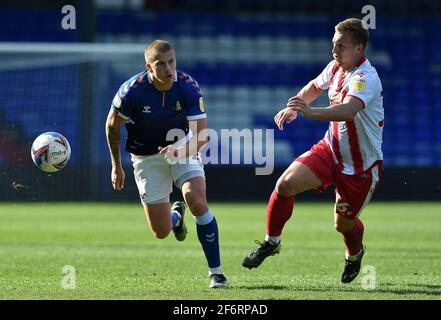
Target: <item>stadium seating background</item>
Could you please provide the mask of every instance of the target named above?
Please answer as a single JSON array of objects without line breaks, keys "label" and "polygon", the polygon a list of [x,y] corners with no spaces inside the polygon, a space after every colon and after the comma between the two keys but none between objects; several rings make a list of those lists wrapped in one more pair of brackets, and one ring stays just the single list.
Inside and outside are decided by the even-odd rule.
[{"label": "stadium seating background", "polygon": [[[156,38],[164,38],[176,45],[179,67],[198,79],[206,98],[206,103],[210,126],[218,130],[222,128],[275,128],[272,118],[276,111],[309,80],[317,76],[331,58],[331,41],[334,25],[349,15],[361,17],[362,2],[335,1],[333,8],[327,8],[318,1],[274,1],[270,7],[266,1],[211,1],[202,4],[192,1],[184,8],[176,1],[152,1],[144,10],[96,9],[96,41],[110,43],[145,43]],[[386,168],[436,169],[441,167],[441,113],[437,112],[441,106],[441,22],[440,15],[434,15],[440,4],[434,1],[406,2],[394,1],[374,2],[377,11],[376,30],[371,30],[367,56],[378,70],[384,89],[385,123],[383,149]],[[87,165],[95,180],[107,180],[109,162],[103,127],[110,103],[120,84],[143,68],[142,51],[139,58],[125,68],[117,68],[98,62],[88,85],[93,85],[92,98],[84,95],[84,77],[88,70],[63,65],[38,68],[17,72],[8,61],[0,61],[0,82],[4,89],[0,101],[0,167],[26,167],[29,160],[29,145],[39,132],[59,130],[68,137],[74,151],[71,163],[72,172]],[[0,42],[51,42],[74,43],[78,40],[78,30],[67,31],[60,28],[60,8],[28,8],[8,6],[0,8]],[[302,119],[283,132],[276,131],[276,173],[288,165],[293,157],[303,152],[324,135],[326,123]],[[98,191],[79,196],[80,199],[109,199],[109,191],[98,183],[93,184]],[[325,105],[327,97],[323,96],[315,105]],[[5,173],[9,180],[2,183],[9,184],[12,176]],[[5,198],[15,198],[13,191]],[[85,175],[81,183],[89,184]],[[105,74],[106,85],[100,77]]]}]

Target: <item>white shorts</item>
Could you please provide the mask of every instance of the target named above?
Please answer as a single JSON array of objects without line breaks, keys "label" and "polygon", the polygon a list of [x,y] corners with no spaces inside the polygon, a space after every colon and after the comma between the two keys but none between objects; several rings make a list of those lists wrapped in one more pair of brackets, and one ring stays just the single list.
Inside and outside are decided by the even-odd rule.
[{"label": "white shorts", "polygon": [[172,181],[180,190],[185,181],[195,177],[205,177],[202,161],[199,154],[192,157],[184,164],[179,163],[171,165],[164,159],[164,155],[158,154],[147,156],[132,155],[131,158],[134,169],[134,175],[142,204],[156,204],[169,202],[170,194],[173,189]]}]

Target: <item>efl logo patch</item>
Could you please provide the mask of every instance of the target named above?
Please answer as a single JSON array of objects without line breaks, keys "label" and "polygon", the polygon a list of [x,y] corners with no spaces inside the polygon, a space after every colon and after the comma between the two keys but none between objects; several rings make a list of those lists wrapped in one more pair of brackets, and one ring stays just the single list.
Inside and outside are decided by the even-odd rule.
[{"label": "efl logo patch", "polygon": [[205,112],[204,104],[203,99],[203,97],[200,97],[199,100],[199,104],[200,110],[201,112]]},{"label": "efl logo patch", "polygon": [[358,91],[360,92],[364,91],[366,85],[366,81],[363,79],[356,79],[353,84],[353,87],[354,91]]}]

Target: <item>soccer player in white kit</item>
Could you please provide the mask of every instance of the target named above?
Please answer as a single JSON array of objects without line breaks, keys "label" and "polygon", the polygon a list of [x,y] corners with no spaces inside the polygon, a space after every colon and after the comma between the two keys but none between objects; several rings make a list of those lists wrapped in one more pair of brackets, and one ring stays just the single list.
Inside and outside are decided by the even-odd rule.
[{"label": "soccer player in white kit", "polygon": [[[383,155],[381,149],[384,118],[382,85],[376,70],[369,62],[364,53],[369,37],[368,31],[359,19],[351,18],[336,24],[332,51],[334,60],[330,62],[317,78],[311,81],[295,96],[288,100],[287,107],[277,113],[274,119],[279,129],[283,130],[284,123],[289,123],[296,119],[299,112],[305,117],[317,120],[329,121],[329,127],[324,138],[295,160],[278,180],[268,204],[266,220],[266,236],[264,241],[244,259],[243,266],[251,269],[259,266],[266,257],[280,252],[282,229],[292,214],[295,195],[301,192],[312,189],[322,191],[332,184],[335,184],[336,200],[334,214],[335,229],[342,234],[346,247],[344,268],[341,279],[342,283],[349,283],[358,275],[365,250],[362,242],[364,229],[363,223],[359,218],[360,213],[370,200],[381,175]],[[328,90],[330,106],[322,108],[312,108],[308,105],[316,100],[324,90]]]}]

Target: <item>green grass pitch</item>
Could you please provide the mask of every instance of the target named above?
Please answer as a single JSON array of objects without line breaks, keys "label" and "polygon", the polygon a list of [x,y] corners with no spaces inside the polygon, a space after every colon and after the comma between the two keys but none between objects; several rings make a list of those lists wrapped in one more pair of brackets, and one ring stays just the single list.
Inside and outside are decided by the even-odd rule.
[{"label": "green grass pitch", "polygon": [[[184,242],[177,242],[172,234],[165,240],[155,240],[149,230],[140,204],[52,203],[0,203],[0,299],[145,299],[149,300],[178,299],[290,299],[441,299],[441,203],[370,203],[361,216],[365,226],[365,243],[367,250],[363,262],[364,270],[353,283],[345,285],[339,282],[343,264],[344,246],[341,236],[333,228],[332,203],[305,203],[298,200],[293,215],[284,230],[281,254],[266,260],[258,269],[248,270],[241,266],[242,258],[255,247],[254,239],[262,240],[265,232],[265,203],[214,203],[210,205],[217,218],[220,230],[221,256],[224,270],[230,282],[229,289],[209,289],[206,261],[197,238],[195,223],[188,214],[189,235]],[[61,269],[67,265],[75,267],[75,289],[63,289],[62,285],[74,273],[64,274]]]}]

